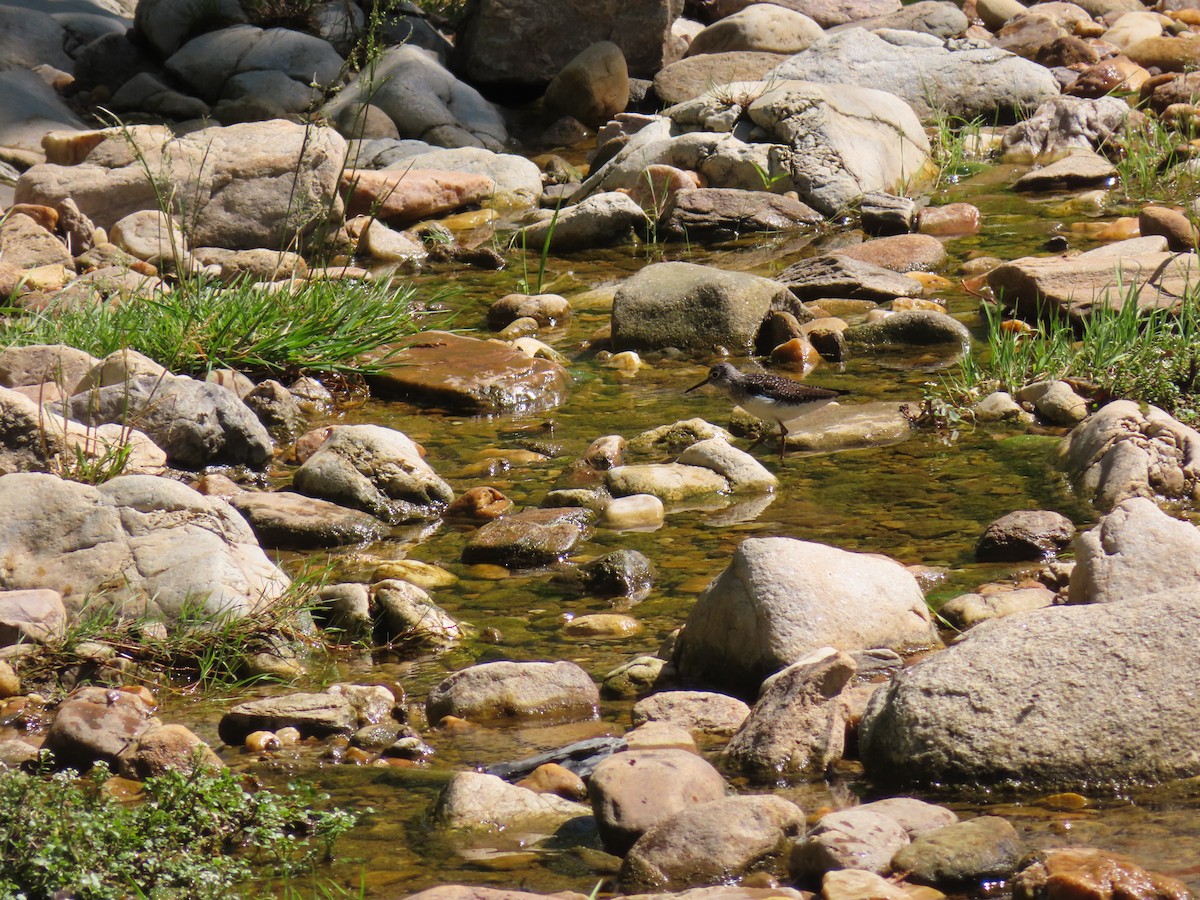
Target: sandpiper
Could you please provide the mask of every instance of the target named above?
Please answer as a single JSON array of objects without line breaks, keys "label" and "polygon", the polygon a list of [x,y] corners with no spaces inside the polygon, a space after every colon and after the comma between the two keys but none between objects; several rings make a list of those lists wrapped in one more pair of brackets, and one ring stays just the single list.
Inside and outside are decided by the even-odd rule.
[{"label": "sandpiper", "polygon": [[690,392],[709,384],[724,390],[734,402],[759,418],[778,422],[780,430],[780,456],[784,454],[788,432],[784,423],[825,406],[847,392],[811,386],[780,376],[762,373],[741,373],[730,363],[719,363],[712,366],[705,380],[685,391]]}]

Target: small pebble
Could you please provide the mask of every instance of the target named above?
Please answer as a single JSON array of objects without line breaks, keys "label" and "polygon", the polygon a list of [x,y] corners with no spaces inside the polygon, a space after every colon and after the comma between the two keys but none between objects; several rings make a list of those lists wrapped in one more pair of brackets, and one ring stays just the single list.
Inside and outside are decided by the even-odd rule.
[{"label": "small pebble", "polygon": [[636,494],[625,497],[616,498],[606,505],[601,515],[600,523],[607,527],[617,529],[656,528],[665,521],[665,508],[660,498],[647,494]]},{"label": "small pebble", "polygon": [[268,731],[255,731],[246,737],[244,744],[246,750],[253,753],[259,753],[275,751],[281,748],[281,742],[275,733]]}]

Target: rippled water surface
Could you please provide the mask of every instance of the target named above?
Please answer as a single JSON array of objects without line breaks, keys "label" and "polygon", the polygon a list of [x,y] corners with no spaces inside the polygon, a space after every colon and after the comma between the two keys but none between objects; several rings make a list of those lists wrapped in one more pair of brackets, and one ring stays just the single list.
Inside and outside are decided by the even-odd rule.
[{"label": "rippled water surface", "polygon": [[[443,523],[426,533],[362,550],[383,559],[407,556],[441,565],[461,578],[455,587],[434,591],[436,601],[459,619],[501,632],[500,643],[471,642],[447,654],[409,659],[369,655],[334,659],[320,677],[402,683],[414,708],[447,672],[475,661],[502,659],[573,659],[598,678],[623,660],[653,651],[684,620],[698,593],[725,565],[737,543],[749,536],[783,535],[888,555],[904,563],[946,567],[949,575],[930,594],[935,603],[1014,570],[973,563],[973,543],[988,522],[1014,509],[1053,508],[1086,525],[1093,516],[1055,471],[1052,458],[1061,433],[1028,434],[978,428],[953,435],[922,433],[899,445],[826,455],[777,457],[770,442],[754,450],[782,482],[774,497],[670,512],[663,528],[652,532],[593,531],[575,550],[579,559],[626,547],[646,553],[658,570],[653,593],[630,611],[645,626],[641,634],[616,640],[580,640],[562,636],[565,617],[611,609],[604,600],[568,593],[544,571],[501,576],[494,569],[466,567],[457,561],[471,529]],[[428,827],[425,815],[449,774],[464,767],[520,757],[598,734],[619,734],[628,723],[630,703],[605,703],[598,723],[480,729],[456,734],[427,733],[438,754],[429,769],[383,769],[322,763],[312,750],[281,758],[260,774],[270,783],[301,775],[321,784],[339,804],[375,810],[338,847],[337,879],[383,898],[452,880],[588,893],[606,870],[592,835],[566,835],[533,847],[514,846],[502,835],[491,842],[458,844]],[[549,412],[486,419],[458,417],[380,401],[343,413],[343,421],[373,422],[401,429],[426,447],[432,466],[458,489],[492,483],[520,505],[539,505],[547,490],[565,483],[568,466],[595,437],[614,432],[630,437],[642,430],[691,416],[727,423],[730,405],[714,392],[682,393],[703,376],[708,360],[653,360],[633,378],[615,373],[582,351],[608,317],[602,291],[577,302],[578,312],[568,327],[540,336],[569,357],[574,384],[568,403]],[[987,811],[1008,817],[1033,845],[1085,844],[1124,850],[1150,869],[1171,873],[1200,889],[1200,784],[1098,799],[1087,809],[1065,812],[1039,797],[938,797],[966,814]],[[844,236],[825,240],[763,237],[720,248],[646,247],[549,260],[548,287],[569,297],[616,282],[652,260],[682,259],[768,275]],[[947,243],[953,258],[944,271],[953,278],[963,260],[984,254],[1010,258],[1035,252],[1063,221],[1063,200],[1037,202],[1002,192],[1011,175],[992,169],[941,198],[976,202],[985,212],[986,234]],[[858,359],[812,372],[810,382],[852,390],[854,400],[913,400],[953,362],[923,353]],[[487,302],[515,289],[519,270],[426,279],[421,288],[457,287],[455,328],[480,330]],[[870,790],[849,763],[835,783],[779,787],[807,811],[847,804]],[[476,467],[493,450],[525,448],[533,440],[557,446],[559,456],[485,476]],[[202,722],[201,734],[218,746],[214,725],[225,702],[195,702],[166,712],[171,721]],[[958,289],[945,293],[949,310],[981,334],[976,299]],[[240,750],[223,753],[232,765],[250,764]]]}]

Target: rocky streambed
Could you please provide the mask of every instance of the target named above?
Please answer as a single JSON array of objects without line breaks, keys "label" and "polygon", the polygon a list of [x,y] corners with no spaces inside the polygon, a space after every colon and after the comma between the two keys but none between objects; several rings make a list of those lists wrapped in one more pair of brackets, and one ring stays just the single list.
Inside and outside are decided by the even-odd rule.
[{"label": "rocky streambed", "polygon": [[[1179,311],[1195,275],[1193,209],[1140,203],[1131,154],[1147,154],[1141,177],[1188,189],[1194,147],[1135,145],[1139,131],[1191,117],[1194,10],[1121,3],[754,4],[631,4],[611,24],[574,5],[474,3],[452,48],[436,15],[329,3],[303,27],[264,19],[246,4],[148,0],[34,14],[0,3],[12,60],[0,145],[14,172],[0,231],[0,279],[11,301],[0,364],[0,759],[6,767],[107,765],[131,780],[186,766],[229,766],[277,786],[300,774],[364,815],[327,875],[366,896],[514,897],[513,891],[751,897],[918,898],[1008,891],[1019,897],[1185,897],[1200,884],[1193,730],[1200,434],[1166,414],[1067,380],[1015,386],[949,415],[931,385],[984,351],[983,299],[1034,328],[1047,317],[1083,325],[1103,308]],[[322,306],[375,290],[414,307],[414,327],[349,360],[364,376],[300,377],[304,361],[247,364],[254,377],[203,362],[218,351],[186,332],[169,360],[132,351],[141,333],[99,352],[21,337],[23,324],[91,311],[98,333],[114,312],[196,300],[214,284],[248,310],[293,303],[315,285]],[[719,358],[847,392],[840,402],[788,424],[788,442],[717,393],[686,393]],[[214,691],[200,651],[188,687],[151,678],[144,649],[233,622],[269,624],[236,660],[236,673],[274,680]],[[466,82],[506,95],[545,93],[540,106],[505,113]],[[98,130],[80,117],[106,102],[132,122]],[[315,603],[292,583],[319,570]],[[1116,94],[1139,92],[1150,123]],[[355,70],[365,38],[381,53]]]}]

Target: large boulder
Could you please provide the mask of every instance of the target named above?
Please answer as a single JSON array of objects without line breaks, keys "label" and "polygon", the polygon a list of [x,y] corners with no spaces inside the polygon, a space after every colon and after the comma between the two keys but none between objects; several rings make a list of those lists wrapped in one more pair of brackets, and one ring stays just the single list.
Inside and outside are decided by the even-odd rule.
[{"label": "large boulder", "polygon": [[156,209],[166,201],[155,184],[173,184],[170,203],[178,221],[186,225],[192,246],[288,249],[318,223],[341,211],[337,182],[346,156],[346,142],[332,129],[275,120],[202,129],[176,138],[161,126],[132,126],[88,132],[49,144],[58,163],[37,164],[21,175],[15,191],[16,202],[58,207],[67,197],[74,200],[82,214],[106,229],[134,211]]},{"label": "large boulder", "polygon": [[824,37],[773,70],[776,77],[867,87],[885,86],[912,106],[922,121],[929,122],[936,114],[969,120],[982,116],[989,120],[1019,115],[1020,111],[1034,108],[1060,92],[1056,80],[1044,66],[979,42],[962,39],[945,41],[930,35],[891,31],[876,33],[860,28],[852,28]]},{"label": "large boulder", "polygon": [[329,89],[339,84],[345,62],[328,42],[300,31],[282,28],[264,29],[245,24],[207,32],[188,41],[166,60],[165,69],[178,83],[186,86],[197,96],[210,103],[226,99],[240,99],[241,95],[255,92],[255,81],[268,74],[271,94],[285,97],[295,88],[297,100],[287,112],[301,112],[321,95],[310,86]]},{"label": "large boulder", "polygon": [[772,309],[794,310],[797,306],[792,295],[784,285],[760,276],[683,262],[662,262],[645,266],[619,286],[614,296],[612,310],[612,340],[616,349],[659,350],[671,347],[683,350],[710,352],[714,346],[723,346],[733,352],[752,353],[762,321]]},{"label": "large boulder", "polygon": [[[362,110],[368,106],[380,111],[392,121],[400,137],[417,139],[442,147],[480,147],[496,151],[502,150],[508,141],[508,134],[499,110],[469,85],[459,80],[439,62],[435,54],[414,46],[402,45],[388,49],[370,69],[370,78],[361,76],[323,110],[328,118],[351,123],[342,130],[354,137],[363,137],[361,127],[354,124],[368,114]],[[507,42],[511,36],[509,29],[501,29],[501,37]],[[520,47],[522,58],[528,58],[528,47]]]},{"label": "large boulder", "polygon": [[245,23],[248,19],[238,0],[139,0],[135,7],[134,23],[140,36],[159,54],[164,58],[173,53],[191,38],[201,33],[232,25]]},{"label": "large boulder", "polygon": [[549,4],[541,0],[482,0],[470,6],[456,45],[457,68],[470,82],[501,87],[543,87],[581,52],[598,41],[611,41],[621,49],[632,77],[650,78],[670,59],[671,25],[683,10],[683,0],[604,0],[600,3],[577,0]]},{"label": "large boulder", "polygon": [[675,653],[681,676],[744,696],[755,696],[762,680],[823,646],[849,651],[879,647],[906,649],[934,646],[939,641],[917,580],[898,563],[877,555],[854,553],[825,545],[780,537],[747,539],[740,544],[729,566],[699,598],[688,618]]},{"label": "large boulder", "polygon": [[332,428],[324,443],[295,473],[292,483],[298,492],[364,511],[391,524],[397,524],[435,517],[454,498],[453,490],[424,460],[417,445],[401,432],[376,425],[340,425]]},{"label": "large boulder", "polygon": [[90,426],[112,423],[142,431],[167,454],[167,461],[176,466],[196,468],[215,463],[241,464],[262,468],[272,457],[273,445],[267,430],[249,408],[231,391],[218,385],[185,377],[140,375],[126,381],[76,393],[62,403],[66,416]]},{"label": "large boulder", "polygon": [[900,672],[872,697],[860,727],[860,754],[870,776],[878,782],[899,785],[1018,783],[1027,789],[1048,790],[1159,781],[1200,775],[1200,750],[1188,735],[1195,705],[1188,686],[1200,678],[1200,661],[1191,650],[1200,619],[1195,583],[1188,586],[1103,604],[1057,607],[1016,614],[976,627],[952,647]]},{"label": "large boulder", "polygon": [[37,473],[0,476],[0,546],[5,547],[5,565],[0,573],[0,587],[10,590],[48,588],[61,593],[68,612],[77,614],[84,604],[112,606],[120,613],[163,619],[169,627],[180,616],[208,618],[245,615],[263,609],[283,594],[290,581],[263,553],[245,521],[223,501],[205,497],[179,482],[146,475],[119,476],[96,488]]},{"label": "large boulder", "polygon": [[[672,108],[666,113],[680,130],[717,131],[721,123],[743,117],[766,134],[779,166],[799,195],[800,200],[827,216],[838,213],[866,193],[877,191],[896,193],[929,175],[929,142],[916,114],[893,94],[866,85],[824,84],[815,79],[753,82],[714,86],[698,97]],[[776,178],[771,164],[758,173],[761,183]],[[782,179],[770,186],[771,191],[783,192]],[[710,180],[710,187],[735,186]]]}]

